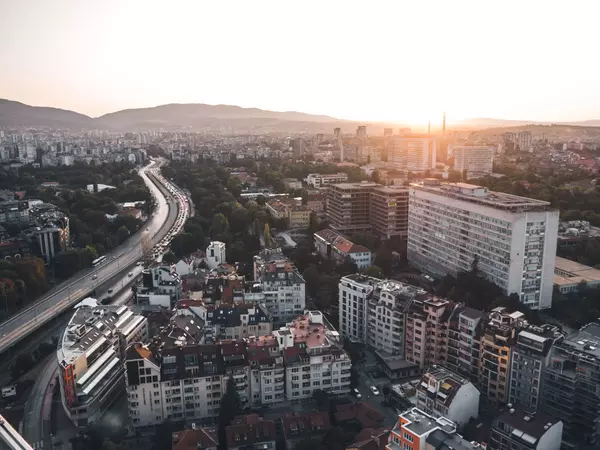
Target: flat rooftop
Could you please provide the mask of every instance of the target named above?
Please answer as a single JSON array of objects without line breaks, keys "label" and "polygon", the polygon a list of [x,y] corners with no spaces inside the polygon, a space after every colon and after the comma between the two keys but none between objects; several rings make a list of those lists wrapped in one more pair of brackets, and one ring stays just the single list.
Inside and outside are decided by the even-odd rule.
[{"label": "flat rooftop", "polygon": [[435,418],[429,415],[417,408],[413,408],[399,415],[400,418],[405,420],[406,422],[403,427],[407,430],[418,436],[422,436],[436,429],[440,429],[448,433],[454,433],[456,430],[456,424],[445,417]]},{"label": "flat rooftop", "polygon": [[586,282],[600,282],[600,270],[594,268],[568,259],[557,256],[555,260],[555,267],[554,284],[561,286],[562,285],[566,285],[577,284],[583,281]]},{"label": "flat rooftop", "polygon": [[381,185],[377,183],[371,182],[362,182],[348,183],[344,182],[342,183],[336,183],[331,186],[333,187],[348,190],[356,189],[357,190],[361,189],[370,188],[381,187]]},{"label": "flat rooftop", "polygon": [[436,179],[434,180],[426,180],[419,182],[411,183],[411,188],[418,190],[432,193],[447,197],[453,198],[499,209],[503,209],[520,211],[535,210],[555,210],[551,206],[550,202],[493,191],[489,191],[486,187],[476,185],[468,183],[444,183]]}]

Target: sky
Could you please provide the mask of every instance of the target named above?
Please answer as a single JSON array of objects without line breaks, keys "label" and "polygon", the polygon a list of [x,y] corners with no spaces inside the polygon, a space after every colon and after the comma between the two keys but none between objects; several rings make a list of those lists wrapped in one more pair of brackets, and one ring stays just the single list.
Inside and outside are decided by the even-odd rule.
[{"label": "sky", "polygon": [[93,117],[123,109],[178,103],[229,104],[282,111],[293,110],[355,120],[439,123],[445,110],[449,121],[477,117],[549,121],[600,120],[600,61],[598,57],[600,1],[527,0],[481,1],[443,0],[437,1],[277,0],[0,0],[0,97],[35,105],[70,109]]}]

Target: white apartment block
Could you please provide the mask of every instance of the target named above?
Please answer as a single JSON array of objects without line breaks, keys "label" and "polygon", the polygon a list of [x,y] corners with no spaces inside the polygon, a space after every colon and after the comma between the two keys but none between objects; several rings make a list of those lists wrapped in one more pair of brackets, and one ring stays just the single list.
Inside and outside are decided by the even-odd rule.
[{"label": "white apartment block", "polygon": [[309,174],[304,180],[308,185],[313,187],[318,188],[332,184],[346,182],[348,179],[348,175],[345,173],[337,173],[335,174]]},{"label": "white apartment block", "polygon": [[403,134],[405,135],[394,136],[392,140],[392,147],[389,151],[389,161],[396,164],[401,169],[413,172],[423,172],[431,169],[435,169],[436,165],[437,145],[437,141],[434,136],[426,134]]},{"label": "white apartment block", "polygon": [[491,174],[493,170],[494,148],[487,146],[454,146],[452,150],[454,158],[454,170],[460,172],[467,171],[468,174]]},{"label": "white apartment block", "polygon": [[86,299],[76,306],[76,310],[63,334],[57,354],[61,400],[66,414],[77,427],[86,427],[101,417],[125,389],[123,362],[126,348],[134,342],[142,341],[148,338],[148,323],[145,317],[135,314],[125,306],[99,306],[94,299]]},{"label": "white apartment block", "polygon": [[368,306],[369,298],[378,283],[383,280],[358,274],[353,274],[341,278],[339,285],[339,330],[342,337],[363,343],[367,343],[368,321]]},{"label": "white apartment block", "polygon": [[222,242],[218,241],[211,241],[209,245],[206,250],[206,263],[208,268],[212,270],[222,264],[226,263],[226,244]]},{"label": "white apartment block", "polygon": [[515,293],[519,295],[520,301],[533,309],[545,309],[551,307],[558,228],[559,211],[551,208],[549,202],[489,191],[484,187],[463,183],[442,183],[438,180],[427,180],[412,184],[409,200],[408,260],[424,271],[440,276],[471,270],[474,260],[481,275],[496,284],[508,295]]}]

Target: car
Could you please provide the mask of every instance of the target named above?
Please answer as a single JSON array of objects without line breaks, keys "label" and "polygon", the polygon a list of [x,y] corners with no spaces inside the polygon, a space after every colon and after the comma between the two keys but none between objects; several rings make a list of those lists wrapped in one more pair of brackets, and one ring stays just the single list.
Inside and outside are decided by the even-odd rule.
[{"label": "car", "polygon": [[357,390],[359,389],[354,388],[352,391],[353,395],[358,399],[360,399],[362,397],[359,391]]},{"label": "car", "polygon": [[92,280],[96,280],[97,279],[97,275],[95,273],[92,277]]},{"label": "car", "polygon": [[111,287],[110,289],[108,289],[107,293],[110,294],[114,291],[113,290]]},{"label": "car", "polygon": [[372,390],[373,395],[379,395],[379,392],[376,386],[370,386],[371,392]]},{"label": "car", "polygon": [[133,272],[129,272],[128,275],[128,277],[132,277],[133,276]]}]

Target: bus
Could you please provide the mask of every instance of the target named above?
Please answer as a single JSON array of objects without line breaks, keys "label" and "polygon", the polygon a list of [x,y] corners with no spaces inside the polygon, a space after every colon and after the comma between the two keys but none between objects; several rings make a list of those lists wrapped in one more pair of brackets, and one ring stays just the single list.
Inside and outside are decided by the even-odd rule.
[{"label": "bus", "polygon": [[99,265],[106,260],[106,256],[102,256],[98,258],[94,260],[93,260],[92,264],[93,266],[97,266]]}]

